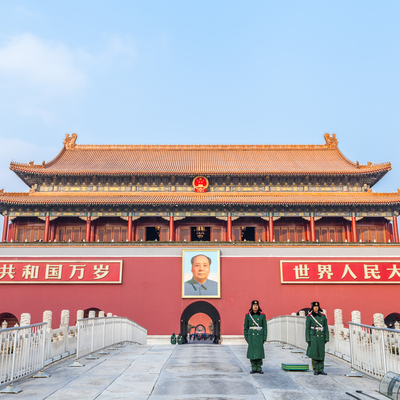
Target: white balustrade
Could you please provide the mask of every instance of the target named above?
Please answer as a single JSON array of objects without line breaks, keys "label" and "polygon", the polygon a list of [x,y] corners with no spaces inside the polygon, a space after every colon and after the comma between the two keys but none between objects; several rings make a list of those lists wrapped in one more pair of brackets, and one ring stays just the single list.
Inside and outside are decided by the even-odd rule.
[{"label": "white balustrade", "polygon": [[7,388],[1,391],[3,393],[18,393],[20,391],[13,389],[13,383],[22,378],[33,374],[42,370],[44,366],[45,352],[46,329],[47,323],[41,323],[22,327],[4,329],[0,330],[0,385],[9,384]]}]

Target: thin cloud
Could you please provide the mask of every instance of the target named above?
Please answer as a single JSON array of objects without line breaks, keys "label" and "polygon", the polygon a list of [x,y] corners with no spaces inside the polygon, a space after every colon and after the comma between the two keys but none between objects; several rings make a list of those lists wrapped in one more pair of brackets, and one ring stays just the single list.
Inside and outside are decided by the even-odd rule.
[{"label": "thin cloud", "polygon": [[23,34],[11,38],[3,47],[0,47],[0,74],[3,78],[14,79],[13,84],[26,84],[33,88],[44,91],[48,93],[71,93],[85,86],[87,82],[87,76],[77,65],[77,55],[62,44],[57,44],[41,40],[31,34]]}]

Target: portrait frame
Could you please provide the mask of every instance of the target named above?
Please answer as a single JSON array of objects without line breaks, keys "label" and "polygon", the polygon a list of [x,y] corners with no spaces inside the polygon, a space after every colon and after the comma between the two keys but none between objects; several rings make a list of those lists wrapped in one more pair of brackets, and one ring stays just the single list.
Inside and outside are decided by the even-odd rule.
[{"label": "portrait frame", "polygon": [[[197,249],[188,249],[182,250],[182,298],[221,298],[221,285],[220,262],[220,249],[199,248]],[[199,286],[203,284],[196,281],[192,272],[192,266],[191,262],[192,258],[202,255],[211,260],[211,265],[208,266],[210,271],[206,281],[202,287]],[[208,290],[210,290],[210,294],[206,294]]]}]

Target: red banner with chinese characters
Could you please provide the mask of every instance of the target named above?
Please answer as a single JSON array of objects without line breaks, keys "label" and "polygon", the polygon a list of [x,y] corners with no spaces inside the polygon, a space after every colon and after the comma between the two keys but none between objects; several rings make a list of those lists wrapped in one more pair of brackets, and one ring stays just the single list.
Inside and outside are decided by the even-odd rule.
[{"label": "red banner with chinese characters", "polygon": [[122,260],[114,260],[110,261],[104,260],[99,261],[73,260],[28,260],[20,261],[0,260],[0,284],[84,284],[122,284]]},{"label": "red banner with chinese characters", "polygon": [[286,261],[282,260],[280,263],[281,283],[286,284],[300,283],[301,284],[400,284],[400,259],[395,260],[369,260],[365,261],[355,260],[348,261],[316,260],[294,260]]}]

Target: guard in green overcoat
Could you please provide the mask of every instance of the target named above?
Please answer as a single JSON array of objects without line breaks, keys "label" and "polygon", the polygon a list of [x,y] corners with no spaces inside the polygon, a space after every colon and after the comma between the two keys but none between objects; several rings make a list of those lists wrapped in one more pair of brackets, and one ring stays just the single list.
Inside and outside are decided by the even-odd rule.
[{"label": "guard in green overcoat", "polygon": [[319,302],[311,302],[311,310],[306,319],[306,341],[308,346],[306,355],[311,358],[314,375],[328,375],[324,370],[325,349],[325,345],[329,340],[329,329],[326,316],[322,312]]},{"label": "guard in green overcoat", "polygon": [[263,360],[265,357],[264,346],[263,346],[267,338],[267,323],[265,314],[262,311],[257,300],[253,300],[248,314],[246,314],[244,322],[244,336],[247,343],[248,343],[247,358],[250,359],[252,369],[250,373],[252,374],[257,373],[263,374],[262,368]]},{"label": "guard in green overcoat", "polygon": [[181,333],[179,333],[177,343],[178,341],[178,345],[182,345],[183,343],[183,337]]},{"label": "guard in green overcoat", "polygon": [[171,344],[176,345],[176,336],[174,332],[171,336],[171,340],[170,338]]}]

